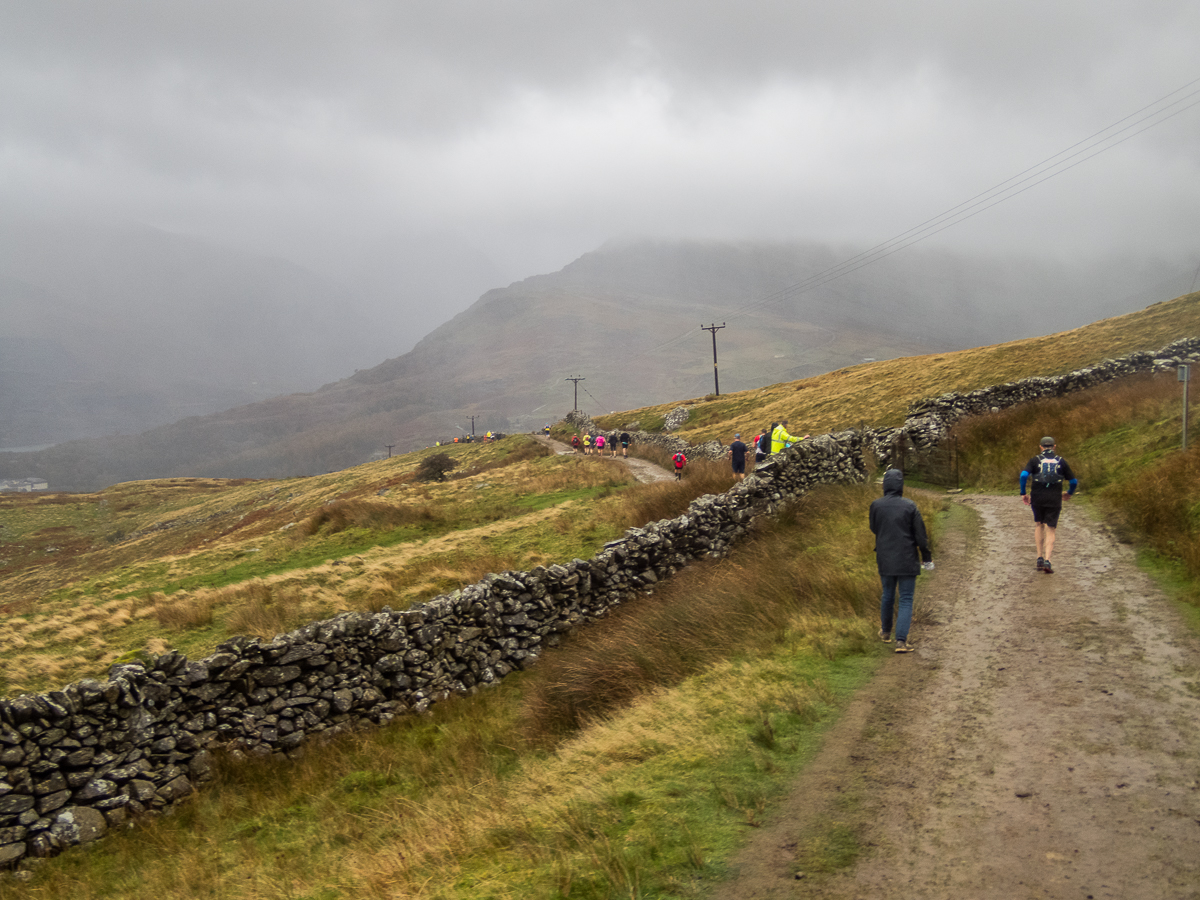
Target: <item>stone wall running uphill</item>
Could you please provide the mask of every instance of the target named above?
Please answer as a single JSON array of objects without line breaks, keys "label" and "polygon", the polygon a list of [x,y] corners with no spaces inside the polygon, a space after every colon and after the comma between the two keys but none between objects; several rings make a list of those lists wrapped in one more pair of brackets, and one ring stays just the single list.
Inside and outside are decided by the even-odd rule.
[{"label": "stone wall running uphill", "polygon": [[349,612],[269,640],[241,637],[224,642],[209,657],[194,662],[174,651],[150,663],[113,666],[106,682],[86,680],[57,691],[0,701],[0,865],[12,866],[26,856],[43,857],[97,837],[135,815],[168,807],[211,778],[211,752],[217,748],[248,755],[294,754],[307,739],[426,709],[433,702],[487,685],[524,666],[572,629],[604,617],[611,609],[699,558],[724,556],[746,534],[754,517],[770,514],[817,483],[863,481],[865,472],[859,435],[849,432],[812,439],[773,457],[726,493],[697,498],[682,516],[633,529],[589,559],[493,576],[407,611]]}]

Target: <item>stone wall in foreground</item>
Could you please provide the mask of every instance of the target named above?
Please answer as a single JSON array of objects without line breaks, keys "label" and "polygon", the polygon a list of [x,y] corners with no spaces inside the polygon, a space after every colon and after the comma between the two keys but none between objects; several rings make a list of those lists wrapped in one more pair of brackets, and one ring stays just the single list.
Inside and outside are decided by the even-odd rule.
[{"label": "stone wall in foreground", "polygon": [[211,777],[211,751],[218,748],[248,755],[294,754],[307,739],[372,723],[381,724],[455,694],[469,693],[525,666],[572,629],[604,617],[610,609],[700,558],[722,556],[747,533],[750,522],[819,483],[863,480],[865,473],[859,435],[848,432],[811,440],[770,458],[728,492],[695,499],[684,515],[629,531],[591,558],[522,572],[504,572],[410,610],[344,614],[269,640],[234,637],[205,659],[191,661],[175,651],[159,657],[150,667],[134,664],[113,667],[106,682],[86,680],[57,691],[0,701],[0,865],[11,866],[27,856],[42,857],[95,838],[134,815],[165,808]]}]

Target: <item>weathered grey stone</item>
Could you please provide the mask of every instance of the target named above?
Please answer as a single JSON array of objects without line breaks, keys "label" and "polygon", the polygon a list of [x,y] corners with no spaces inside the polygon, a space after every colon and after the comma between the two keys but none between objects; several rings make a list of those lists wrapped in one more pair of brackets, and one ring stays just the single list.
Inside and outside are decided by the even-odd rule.
[{"label": "weathered grey stone", "polygon": [[66,805],[71,798],[71,790],[64,790],[38,798],[37,805],[37,810],[42,817]]},{"label": "weathered grey stone", "polygon": [[98,778],[89,782],[76,792],[75,799],[80,803],[85,803],[106,798],[112,796],[118,792],[119,786],[114,782],[108,779]]},{"label": "weathered grey stone", "polygon": [[108,824],[102,812],[87,807],[75,806],[59,811],[55,816],[51,832],[58,840],[67,845],[83,844],[97,839],[107,831]]},{"label": "weathered grey stone", "polygon": [[13,865],[26,855],[27,849],[25,842],[16,842],[14,843],[4,844],[0,845],[0,867],[9,867]]},{"label": "weathered grey stone", "polygon": [[146,802],[155,796],[156,792],[156,787],[153,782],[141,779],[134,779],[127,784],[123,789],[126,795],[132,799],[141,802]]},{"label": "weathered grey stone", "polygon": [[0,798],[0,815],[8,816],[17,815],[33,808],[36,801],[34,797],[23,794],[8,794]]},{"label": "weathered grey stone", "polygon": [[256,671],[253,676],[257,684],[268,687],[281,685],[300,677],[302,670],[296,666],[281,666],[269,668],[263,668]]},{"label": "weathered grey stone", "polygon": [[192,793],[193,791],[193,786],[186,776],[180,775],[158,789],[157,793],[161,798],[169,803],[174,802]]}]

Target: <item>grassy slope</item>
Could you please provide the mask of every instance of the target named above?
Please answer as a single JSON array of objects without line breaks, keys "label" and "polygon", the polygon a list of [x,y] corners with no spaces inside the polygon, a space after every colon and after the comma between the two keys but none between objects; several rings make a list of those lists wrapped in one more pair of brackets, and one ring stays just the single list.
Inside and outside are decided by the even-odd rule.
[{"label": "grassy slope", "polygon": [[[654,614],[617,643],[594,650],[604,668],[617,667],[624,685],[638,673],[671,670],[665,683],[646,682],[629,697],[596,700],[599,719],[562,727],[561,703],[573,682],[602,689],[606,679],[583,668],[589,636],[497,690],[435,709],[434,716],[313,750],[296,768],[232,766],[218,785],[178,815],[57,861],[19,891],[20,896],[93,896],[503,897],[700,896],[742,833],[785,787],[838,705],[879,659],[866,612],[874,582],[860,515],[872,491],[837,489],[784,532],[774,558],[757,543],[719,566],[691,568],[648,607]],[[1063,370],[1200,331],[1200,295],[1062,335],[943,356],[877,363],[705,404],[736,418],[692,426],[696,436],[723,434],[787,409],[795,422],[798,394],[810,410],[850,408],[872,423],[898,420],[908,402],[926,395]],[[1011,458],[1048,429],[1081,448],[1077,457],[1088,487],[1151,480],[1129,476],[1163,464],[1172,438],[1172,399],[1160,381],[1147,395],[1067,401],[1018,413],[998,431],[1012,445],[975,462],[977,484],[1000,488],[1008,482]],[[721,595],[720,573],[734,586],[721,608],[778,594],[786,614],[779,624],[757,630],[767,639],[732,636],[723,649],[705,649],[728,660],[710,667],[664,666],[647,632],[675,639],[656,611],[676,593],[691,622],[697,598]],[[628,524],[615,509],[608,522],[577,534],[562,515],[553,529],[532,524],[522,552],[537,553],[545,539],[580,547]],[[213,487],[200,508],[220,512],[251,496],[264,508],[285,486],[277,482]],[[342,492],[364,496],[410,462],[390,462]],[[482,482],[502,480],[488,472],[439,500],[459,506]],[[234,531],[208,538],[221,553],[245,552]],[[108,526],[94,503],[80,521],[101,535]],[[782,592],[757,580],[765,571],[786,571]],[[95,566],[95,583],[136,576]],[[138,569],[165,563],[125,558],[111,563]],[[321,482],[312,499],[332,499],[337,484]],[[179,516],[165,485],[160,516]],[[335,581],[328,590],[343,597],[351,586]]]},{"label": "grassy slope", "polygon": [[[169,644],[196,657],[235,632],[274,633],[344,609],[405,605],[478,579],[489,570],[534,565],[593,551],[619,528],[571,512],[582,502],[631,483],[627,472],[612,462],[552,458],[529,438],[515,437],[496,444],[437,448],[312,478],[260,481],[181,479],[125,483],[96,494],[4,495],[0,579],[6,628],[0,634],[0,685],[5,692],[46,688],[87,675],[98,677],[115,658],[142,648],[160,652]],[[411,478],[422,458],[442,450],[459,460],[458,478],[443,484],[421,484]],[[315,516],[341,510],[350,514],[346,521],[313,529]],[[268,615],[249,616],[248,606]]]},{"label": "grassy slope", "polygon": [[[754,435],[773,420],[789,418],[792,434],[821,433],[866,425],[891,426],[900,424],[911,401],[952,391],[965,391],[1036,375],[1059,374],[1138,350],[1155,350],[1179,338],[1200,334],[1200,293],[1195,293],[1130,314],[1107,319],[1067,332],[956,352],[867,363],[811,378],[713,398],[696,398],[682,403],[696,406],[689,421],[676,433],[695,442],[716,438],[728,441],[732,432]],[[615,427],[629,421],[657,422],[679,402],[598,417],[603,427]]]}]

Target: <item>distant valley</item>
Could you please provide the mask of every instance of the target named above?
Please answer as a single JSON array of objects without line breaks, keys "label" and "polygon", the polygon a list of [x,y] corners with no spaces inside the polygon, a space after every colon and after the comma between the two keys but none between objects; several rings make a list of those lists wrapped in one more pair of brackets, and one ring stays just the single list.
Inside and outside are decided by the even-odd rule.
[{"label": "distant valley", "polygon": [[[52,489],[91,490],[119,481],[168,476],[261,477],[312,474],[343,468],[388,452],[408,450],[470,431],[501,430],[527,430],[561,417],[574,404],[571,377],[579,377],[580,407],[595,413],[705,395],[713,390],[712,339],[700,326],[726,323],[717,336],[721,393],[810,376],[863,361],[968,347],[1058,331],[1135,309],[1186,292],[1191,272],[1182,264],[1112,260],[1091,267],[1030,259],[996,259],[921,248],[897,254],[809,292],[790,290],[855,253],[855,249],[811,245],[633,241],[609,244],[552,274],[535,276],[485,293],[476,303],[427,335],[410,351],[309,393],[291,393],[173,422],[134,436],[106,436],[64,443],[36,453],[0,454],[0,477],[46,477]],[[304,294],[303,314],[327,325],[330,346],[370,333],[370,322],[338,323],[336,298]],[[304,359],[315,351],[281,327],[254,362],[266,373],[284,357]],[[292,315],[286,295],[273,297],[276,325]],[[234,358],[254,348],[230,346],[230,366],[249,365]]]}]

